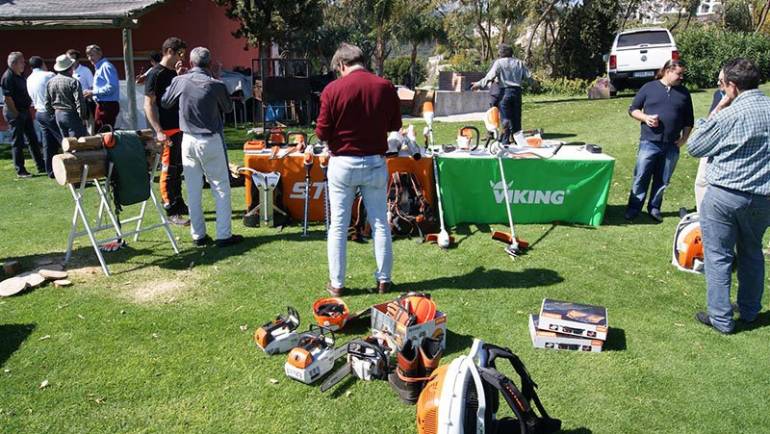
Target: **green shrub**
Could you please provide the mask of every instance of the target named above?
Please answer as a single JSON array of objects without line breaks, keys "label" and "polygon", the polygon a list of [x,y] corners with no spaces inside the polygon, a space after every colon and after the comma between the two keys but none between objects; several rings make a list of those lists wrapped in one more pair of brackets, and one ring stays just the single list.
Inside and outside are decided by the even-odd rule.
[{"label": "green shrub", "polygon": [[487,73],[493,63],[493,61],[484,61],[480,60],[479,56],[475,54],[470,54],[467,52],[462,52],[457,54],[456,54],[448,59],[448,66],[447,70],[454,72],[478,72]]},{"label": "green shrub", "polygon": [[716,87],[716,82],[721,66],[726,62],[737,57],[745,57],[755,62],[761,73],[763,82],[767,80],[770,73],[770,38],[762,34],[727,32],[711,27],[689,30],[679,33],[676,37],[677,45],[682,57],[688,68],[686,81],[690,84],[703,88],[711,88]]},{"label": "green shrub", "polygon": [[553,95],[576,96],[586,95],[589,88],[592,84],[592,80],[572,79],[562,77],[556,78],[540,78],[535,76],[536,83],[525,86],[525,91],[531,94]]},{"label": "green shrub", "polygon": [[406,56],[386,60],[384,66],[384,77],[391,81],[396,85],[404,85],[408,87],[413,88],[424,81],[427,75],[426,67],[418,60],[415,65],[415,76],[413,81],[411,75],[411,62],[410,57]]}]

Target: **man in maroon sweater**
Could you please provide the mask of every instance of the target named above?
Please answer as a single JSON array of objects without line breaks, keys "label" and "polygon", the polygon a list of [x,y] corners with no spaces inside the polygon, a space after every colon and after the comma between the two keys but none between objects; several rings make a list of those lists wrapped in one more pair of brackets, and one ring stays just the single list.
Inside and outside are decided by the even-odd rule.
[{"label": "man in maroon sweater", "polygon": [[341,77],[328,85],[321,94],[321,105],[315,131],[320,140],[327,142],[332,156],[328,167],[328,185],[330,208],[330,222],[327,247],[330,279],[326,289],[334,296],[340,296],[344,291],[347,232],[350,221],[352,205],[357,189],[361,192],[369,223],[372,228],[377,268],[375,272],[376,291],[383,294],[390,289],[393,258],[390,229],[387,219],[387,194],[388,172],[384,155],[387,149],[387,132],[398,130],[402,127],[398,96],[392,83],[369,72],[363,67],[364,59],[363,53],[358,47],[343,43],[332,58],[331,66],[340,73]]}]

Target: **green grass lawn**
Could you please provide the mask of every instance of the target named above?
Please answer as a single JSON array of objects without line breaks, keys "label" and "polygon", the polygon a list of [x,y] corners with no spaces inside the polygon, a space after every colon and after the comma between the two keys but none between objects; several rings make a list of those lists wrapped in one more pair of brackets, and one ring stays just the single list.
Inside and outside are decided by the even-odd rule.
[{"label": "green grass lawn", "polygon": [[[463,243],[448,251],[402,239],[396,241],[394,278],[399,290],[429,291],[448,317],[448,351],[444,363],[468,350],[474,336],[510,348],[524,360],[551,415],[562,419],[567,433],[668,432],[672,433],[767,432],[770,421],[770,344],[770,314],[764,311],[758,327],[725,337],[695,322],[692,315],[706,306],[704,278],[675,270],[670,264],[672,238],[679,207],[694,208],[693,185],[697,161],[683,153],[664,203],[665,222],[657,226],[644,214],[632,225],[622,219],[634,164],[639,128],[626,114],[630,96],[609,100],[527,98],[524,104],[524,128],[541,128],[564,139],[597,143],[617,159],[604,226],[593,228],[543,224],[518,226],[521,237],[537,244],[527,255],[513,262],[482,227],[452,228]],[[274,432],[407,433],[415,431],[415,408],[401,404],[385,382],[354,382],[325,394],[283,376],[284,356],[266,356],[252,344],[253,329],[291,305],[297,308],[308,326],[312,301],[326,294],[326,248],[321,225],[314,226],[310,240],[301,239],[298,226],[283,230],[244,228],[236,211],[233,230],[248,237],[243,244],[226,249],[193,249],[187,229],[174,228],[183,252],[175,257],[161,231],[145,235],[128,249],[107,257],[115,276],[105,278],[86,239],[80,239],[70,269],[75,286],[58,290],[50,286],[0,301],[0,431],[10,433],[77,432],[160,432],[263,433]],[[43,177],[16,181],[7,144],[0,147],[0,258],[18,258],[28,269],[39,257],[63,256],[73,208],[68,190]],[[605,353],[596,354],[533,350],[527,330],[527,315],[537,311],[544,297],[606,305],[612,329]],[[390,297],[369,294],[359,289],[371,286],[374,263],[370,245],[350,244],[347,286],[354,290],[345,300],[354,311]],[[243,131],[227,131],[231,161],[242,161]],[[437,141],[453,142],[459,124],[436,124]],[[711,99],[711,91],[693,94],[697,116],[704,116]],[[244,189],[233,190],[233,210],[244,209]],[[205,193],[209,229],[213,231],[213,200]],[[342,342],[367,332],[361,328],[339,337]]]}]

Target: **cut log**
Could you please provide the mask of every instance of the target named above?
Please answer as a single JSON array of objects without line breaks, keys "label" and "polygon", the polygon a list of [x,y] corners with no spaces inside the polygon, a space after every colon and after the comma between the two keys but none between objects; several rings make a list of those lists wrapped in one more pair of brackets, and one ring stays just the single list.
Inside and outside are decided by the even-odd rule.
[{"label": "cut log", "polygon": [[17,275],[21,271],[21,267],[19,262],[15,260],[10,260],[3,263],[3,270],[6,277],[11,277]]},{"label": "cut log", "polygon": [[53,269],[42,268],[37,271],[37,273],[47,280],[56,280],[65,279],[68,277],[68,273],[64,271],[53,270]]},{"label": "cut log", "polygon": [[0,284],[0,297],[4,297],[11,296],[23,291],[27,288],[27,282],[23,279],[19,277],[12,277],[12,278],[3,280]]},{"label": "cut log", "polygon": [[63,279],[59,280],[55,280],[53,283],[56,288],[67,287],[71,286],[72,284],[73,283],[69,280]]},{"label": "cut log", "polygon": [[17,277],[25,281],[28,287],[33,288],[37,288],[47,281],[43,276],[36,272],[28,272],[22,274]]},{"label": "cut log", "polygon": [[94,151],[79,151],[77,154],[67,153],[60,154],[53,157],[53,168],[56,181],[61,185],[80,182],[85,164],[89,166],[88,176],[88,180],[104,178],[107,173],[107,153],[103,150],[96,150]]},{"label": "cut log", "polygon": [[65,138],[62,142],[62,149],[64,152],[85,151],[103,149],[102,135],[96,135],[94,136],[87,136],[81,137],[74,141]]}]

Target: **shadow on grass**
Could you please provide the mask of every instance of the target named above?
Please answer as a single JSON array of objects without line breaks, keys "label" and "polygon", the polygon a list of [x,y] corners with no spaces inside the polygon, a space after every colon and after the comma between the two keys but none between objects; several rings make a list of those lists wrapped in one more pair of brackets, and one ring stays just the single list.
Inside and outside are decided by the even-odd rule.
[{"label": "shadow on grass", "polygon": [[560,430],[559,433],[566,434],[591,434],[594,432],[589,429],[584,427],[579,428],[566,430]]},{"label": "shadow on grass", "polygon": [[471,289],[526,288],[558,284],[564,280],[558,273],[552,270],[539,268],[526,269],[521,271],[494,270],[488,270],[480,266],[468,273],[457,276],[449,276],[416,282],[407,282],[398,285],[400,291],[428,292],[441,289]]},{"label": "shadow on grass", "polygon": [[756,320],[750,323],[745,323],[737,320],[736,324],[735,333],[749,332],[750,331],[768,326],[770,326],[770,311],[760,313],[757,317]]},{"label": "shadow on grass", "polygon": [[2,324],[0,327],[0,366],[3,366],[13,353],[14,353],[36,328],[36,324]]},{"label": "shadow on grass", "polygon": [[626,336],[625,331],[622,329],[613,327],[609,327],[608,334],[606,342],[603,347],[603,351],[624,351],[627,349]]},{"label": "shadow on grass", "polygon": [[473,343],[473,336],[460,334],[456,333],[450,329],[447,329],[446,334],[446,346],[443,357],[457,353],[467,354]]},{"label": "shadow on grass", "polygon": [[[602,223],[603,226],[631,226],[654,225],[661,224],[650,217],[648,213],[643,211],[634,219],[630,221],[625,219],[624,216],[626,208],[626,205],[607,205]],[[676,211],[667,211],[662,213],[663,218],[669,218],[674,217],[679,219],[679,213]]]}]

